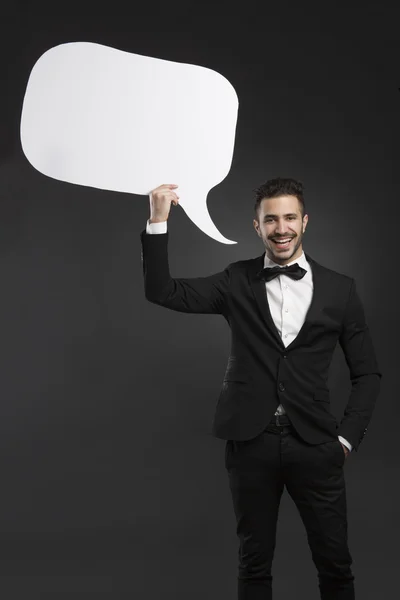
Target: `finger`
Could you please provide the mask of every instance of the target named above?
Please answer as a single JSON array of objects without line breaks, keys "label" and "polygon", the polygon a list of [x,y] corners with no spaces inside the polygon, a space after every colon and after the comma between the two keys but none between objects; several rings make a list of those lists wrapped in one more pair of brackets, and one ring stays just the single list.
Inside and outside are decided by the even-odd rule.
[{"label": "finger", "polygon": [[168,201],[176,200],[178,197],[174,192],[170,191],[167,191],[163,192],[157,192],[157,197],[163,200],[170,200]]},{"label": "finger", "polygon": [[177,200],[179,197],[175,193],[171,191],[164,194],[163,197],[165,199],[172,200],[170,201]]},{"label": "finger", "polygon": [[161,189],[161,190],[158,189],[151,192],[150,196],[155,200],[170,201],[170,202],[175,200],[179,198],[178,197],[172,190],[166,189],[165,190]]},{"label": "finger", "polygon": [[151,195],[161,193],[165,190],[165,191],[169,191],[178,187],[178,185],[174,184],[163,184],[159,186],[151,190],[150,189],[149,195]]}]

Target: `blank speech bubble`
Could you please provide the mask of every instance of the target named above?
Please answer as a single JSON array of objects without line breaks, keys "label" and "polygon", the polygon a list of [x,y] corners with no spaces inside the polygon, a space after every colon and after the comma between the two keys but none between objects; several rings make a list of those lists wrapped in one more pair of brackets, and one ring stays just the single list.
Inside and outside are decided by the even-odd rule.
[{"label": "blank speech bubble", "polygon": [[75,42],[58,45],[48,50],[37,61],[30,74],[23,103],[20,132],[23,152],[32,166],[44,175],[67,182],[101,189],[145,195],[163,183],[178,183],[179,204],[196,226],[212,238],[227,245],[237,243],[222,236],[211,219],[206,203],[208,191],[225,178],[231,168],[238,109],[238,99],[234,88],[224,76],[208,68],[133,54],[95,43]]}]

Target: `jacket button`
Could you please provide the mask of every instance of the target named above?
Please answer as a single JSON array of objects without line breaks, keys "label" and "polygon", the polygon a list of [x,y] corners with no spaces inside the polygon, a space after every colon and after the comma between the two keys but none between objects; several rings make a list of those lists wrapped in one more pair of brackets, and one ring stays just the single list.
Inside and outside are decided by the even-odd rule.
[{"label": "jacket button", "polygon": [[283,355],[283,358],[286,359],[287,357],[287,355]]},{"label": "jacket button", "polygon": [[284,391],[285,389],[285,387],[283,383],[281,382],[279,382],[279,386],[278,386],[280,391]]}]

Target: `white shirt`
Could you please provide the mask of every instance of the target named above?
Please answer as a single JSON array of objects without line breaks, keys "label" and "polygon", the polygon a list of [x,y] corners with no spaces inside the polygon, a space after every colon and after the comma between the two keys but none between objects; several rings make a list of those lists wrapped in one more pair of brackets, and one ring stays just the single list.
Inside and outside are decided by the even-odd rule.
[{"label": "white shirt", "polygon": [[[290,262],[287,266],[297,263],[307,271],[303,278],[295,280],[286,275],[279,275],[270,281],[265,282],[268,301],[272,318],[285,346],[289,345],[297,336],[304,322],[312,300],[313,289],[312,271],[303,251],[300,257]],[[146,233],[150,234],[167,233],[167,221],[150,224],[148,219],[146,226]],[[264,267],[283,266],[273,262],[265,253]],[[343,436],[337,437],[351,452],[352,446]],[[280,404],[275,414],[285,414],[285,408]]]}]

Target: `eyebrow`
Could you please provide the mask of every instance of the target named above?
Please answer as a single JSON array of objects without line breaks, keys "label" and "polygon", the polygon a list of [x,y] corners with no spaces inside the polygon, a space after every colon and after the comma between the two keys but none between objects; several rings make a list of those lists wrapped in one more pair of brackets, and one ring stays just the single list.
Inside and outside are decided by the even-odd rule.
[{"label": "eyebrow", "polygon": [[[264,219],[274,217],[274,218],[279,216],[278,215],[272,214],[266,214],[264,217]],[[283,217],[294,216],[298,217],[297,213],[288,213],[282,216],[285,216]]]}]

